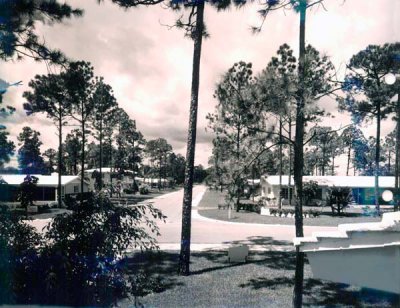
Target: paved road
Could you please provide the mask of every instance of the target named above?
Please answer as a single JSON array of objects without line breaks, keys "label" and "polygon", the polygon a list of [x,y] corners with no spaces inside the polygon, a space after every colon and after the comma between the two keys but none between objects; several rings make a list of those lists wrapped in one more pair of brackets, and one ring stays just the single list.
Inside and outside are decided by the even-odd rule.
[{"label": "paved road", "polygon": [[[294,226],[274,225],[248,224],[243,223],[225,222],[213,220],[200,216],[197,211],[197,206],[206,189],[206,186],[195,186],[193,192],[192,228],[191,245],[193,250],[199,250],[211,248],[228,246],[233,243],[240,242],[250,244],[255,249],[263,250],[267,244],[274,249],[287,249],[288,241],[291,241],[295,235],[295,231]],[[179,249],[181,230],[181,221],[183,190],[167,194],[154,199],[154,206],[161,210],[167,216],[166,223],[159,223],[161,236],[157,238],[162,249]],[[316,231],[329,231],[336,230],[336,227],[312,227],[304,226],[305,237]]]},{"label": "paved road", "polygon": [[[203,250],[217,248],[225,248],[230,246],[235,243],[245,243],[251,246],[252,250],[293,250],[291,242],[295,235],[295,231],[294,226],[280,225],[251,224],[220,221],[210,219],[200,216],[197,211],[197,207],[206,189],[205,185],[194,186],[193,195],[191,250]],[[178,191],[166,194],[156,198],[149,200],[167,216],[166,223],[158,222],[161,236],[157,238],[160,248],[164,250],[179,250],[180,246],[183,189]],[[304,229],[305,236],[311,235],[312,232],[319,231],[329,231],[336,230],[336,227],[315,227],[305,226]],[[46,219],[37,219],[27,222],[40,230],[52,219],[48,218]]]}]

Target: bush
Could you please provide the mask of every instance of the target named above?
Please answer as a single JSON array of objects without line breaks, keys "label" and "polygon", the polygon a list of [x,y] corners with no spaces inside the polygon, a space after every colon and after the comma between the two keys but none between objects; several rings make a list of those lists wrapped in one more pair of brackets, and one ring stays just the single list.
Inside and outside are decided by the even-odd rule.
[{"label": "bush", "polygon": [[[270,209],[270,214],[274,216],[285,217],[287,217],[290,213],[290,215],[294,215],[295,214],[295,210],[289,209]],[[304,210],[303,212],[303,216],[304,218],[307,214],[308,215],[311,217],[318,217],[320,214],[320,212],[313,210]]]},{"label": "bush", "polygon": [[[2,255],[0,261],[1,272],[0,287],[1,303],[83,306],[109,306],[115,303],[117,299],[137,293],[138,286],[130,283],[134,277],[128,277],[126,271],[126,264],[123,256],[126,248],[156,249],[156,241],[146,230],[158,235],[158,228],[153,219],[165,219],[161,212],[150,205],[143,205],[132,207],[116,206],[108,199],[98,195],[90,198],[82,204],[73,206],[76,210],[69,214],[65,213],[55,217],[52,223],[46,227],[47,232],[39,236],[35,231],[20,220],[10,223],[7,215],[0,220],[0,251]],[[144,279],[142,288],[146,289],[145,285],[148,280]]]},{"label": "bush", "polygon": [[37,247],[43,244],[41,236],[37,233],[35,229],[22,221],[22,216],[10,211],[7,206],[0,206],[0,304],[14,304],[18,303],[20,297],[28,293],[31,285],[30,276],[31,278],[31,270],[39,254]]},{"label": "bush", "polygon": [[149,194],[150,190],[150,187],[148,185],[144,184],[145,185],[141,185],[139,188],[139,190],[140,194],[145,195]]}]

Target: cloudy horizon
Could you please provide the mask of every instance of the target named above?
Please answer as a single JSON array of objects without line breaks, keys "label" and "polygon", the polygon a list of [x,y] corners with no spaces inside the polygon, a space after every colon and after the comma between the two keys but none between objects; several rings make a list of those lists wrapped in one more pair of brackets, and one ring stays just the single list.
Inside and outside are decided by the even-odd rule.
[{"label": "cloudy horizon", "polygon": [[[173,146],[175,152],[185,155],[187,134],[191,78],[193,44],[180,29],[165,26],[174,24],[178,15],[160,6],[124,10],[106,0],[101,6],[95,0],[85,1],[66,1],[74,7],[84,8],[85,15],[60,24],[38,26],[37,31],[50,47],[62,50],[70,59],[90,61],[94,67],[95,75],[104,77],[105,81],[112,86],[119,105],[136,121],[138,128],[147,140],[163,137]],[[257,13],[259,6],[255,4],[242,8],[219,12],[207,6],[205,13],[205,19],[211,36],[203,43],[201,65],[196,160],[196,164],[206,165],[211,152],[212,133],[204,131],[207,125],[206,114],[213,111],[217,102],[213,97],[215,85],[221,77],[234,63],[239,61],[252,62],[254,73],[258,75],[283,43],[289,44],[297,56],[298,44],[298,16],[292,11],[277,11],[268,16],[260,34],[253,35],[249,27],[259,25],[261,21]],[[306,31],[306,41],[321,52],[329,56],[340,74],[344,73],[345,65],[352,55],[372,44],[381,44],[400,41],[399,24],[396,14],[400,8],[399,1],[387,0],[375,1],[355,0],[351,1],[326,0],[326,11],[321,7],[308,13]],[[57,148],[54,125],[43,115],[26,116],[22,106],[23,102],[22,93],[27,90],[29,81],[37,74],[47,74],[46,64],[28,59],[17,62],[4,62],[0,69],[0,78],[9,82],[23,81],[23,86],[10,88],[4,98],[5,105],[11,105],[17,109],[16,113],[3,121],[7,127],[11,138],[17,144],[16,137],[26,125],[40,132],[44,150],[50,147]],[[350,118],[345,114],[338,114],[336,110],[337,104],[333,99],[325,99],[320,103],[326,110],[334,113],[336,118],[320,123],[337,129],[350,123]],[[375,135],[374,122],[362,125],[366,136]],[[382,136],[393,130],[394,124],[389,120],[383,122]]]}]

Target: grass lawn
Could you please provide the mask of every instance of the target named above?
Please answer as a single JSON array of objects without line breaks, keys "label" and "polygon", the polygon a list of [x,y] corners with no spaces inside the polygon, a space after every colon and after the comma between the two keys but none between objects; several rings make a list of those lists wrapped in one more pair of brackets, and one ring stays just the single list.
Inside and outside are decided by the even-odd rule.
[{"label": "grass lawn", "polygon": [[[179,257],[178,252],[138,253],[128,262],[132,267],[139,263],[146,268],[146,271],[161,280],[161,289],[138,300],[146,307],[278,307],[291,307],[291,301],[293,289],[295,256],[294,252],[251,252],[248,263],[227,263],[227,251],[192,252],[191,263],[191,275],[186,277],[178,276],[176,272]],[[363,290],[354,286],[350,286],[312,279],[310,266],[305,264],[304,295],[303,299],[304,307],[399,307],[398,296],[369,290]],[[133,299],[129,300],[125,299],[119,302],[120,307],[133,307]]]},{"label": "grass lawn", "polygon": [[[213,190],[207,189],[199,205],[198,206],[199,214],[205,217],[220,220],[236,222],[268,224],[273,224],[294,225],[294,219],[292,218],[269,216],[261,215],[257,213],[240,210],[239,212],[232,210],[231,215],[231,219],[228,219],[228,209],[218,209],[218,204],[223,203],[224,197],[223,193]],[[331,213],[330,207],[308,207],[302,207],[305,209],[311,209],[321,211],[320,216],[313,218],[304,218],[303,221],[304,225],[312,226],[336,226],[339,224],[349,223],[368,222],[380,221],[381,217],[362,216],[359,210],[346,210],[345,216],[332,216]],[[283,208],[289,208],[291,207],[285,206]]]}]

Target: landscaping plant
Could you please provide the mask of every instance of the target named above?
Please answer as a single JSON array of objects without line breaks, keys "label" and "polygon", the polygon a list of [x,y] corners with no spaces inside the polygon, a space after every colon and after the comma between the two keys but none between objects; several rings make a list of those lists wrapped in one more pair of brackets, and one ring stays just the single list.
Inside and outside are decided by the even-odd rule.
[{"label": "landscaping plant", "polygon": [[[2,304],[25,304],[88,306],[110,306],[123,297],[137,294],[138,286],[134,277],[128,275],[125,259],[125,252],[129,247],[142,250],[155,249],[157,245],[153,235],[159,234],[155,219],[166,219],[161,212],[150,205],[129,206],[117,206],[101,195],[95,195],[76,206],[73,212],[59,215],[45,228],[44,233],[39,234],[32,228],[22,221],[12,217],[6,209],[0,210],[0,255],[0,299]],[[152,279],[141,279],[142,289],[149,289],[144,285]],[[136,267],[134,263],[129,267]]]}]

